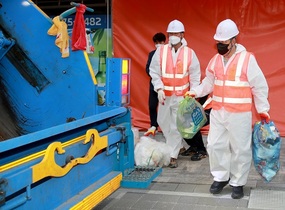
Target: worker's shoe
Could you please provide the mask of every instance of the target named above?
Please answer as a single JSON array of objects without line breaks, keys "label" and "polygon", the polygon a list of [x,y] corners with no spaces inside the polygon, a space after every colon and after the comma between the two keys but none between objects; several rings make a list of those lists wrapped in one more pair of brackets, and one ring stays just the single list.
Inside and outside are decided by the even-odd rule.
[{"label": "worker's shoe", "polygon": [[147,132],[144,133],[144,136],[149,136],[150,135],[155,136],[157,128],[154,126],[150,127],[147,131]]},{"label": "worker's shoe", "polygon": [[197,148],[195,147],[190,147],[179,155],[184,156],[190,156],[194,155],[197,151]]},{"label": "worker's shoe", "polygon": [[211,186],[210,189],[210,193],[215,194],[219,194],[223,189],[229,182],[230,181],[217,182],[219,181],[214,181]]},{"label": "worker's shoe", "polygon": [[180,155],[187,150],[183,147],[179,150],[179,155]]},{"label": "worker's shoe", "polygon": [[169,166],[171,168],[177,168],[178,166],[177,159],[173,158],[171,158]]},{"label": "worker's shoe", "polygon": [[243,186],[233,186],[232,191],[231,197],[234,199],[239,199],[243,197],[244,195],[243,190]]},{"label": "worker's shoe", "polygon": [[202,159],[207,157],[207,152],[205,151],[198,151],[193,155],[191,156],[191,160],[194,161],[200,161]]}]

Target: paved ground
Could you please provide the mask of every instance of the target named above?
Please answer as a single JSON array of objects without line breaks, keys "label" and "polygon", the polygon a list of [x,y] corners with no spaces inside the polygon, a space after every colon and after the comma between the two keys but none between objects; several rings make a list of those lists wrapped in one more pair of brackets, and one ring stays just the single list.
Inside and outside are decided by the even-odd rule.
[{"label": "paved ground", "polygon": [[[226,186],[220,195],[213,195],[209,193],[209,188],[213,181],[209,169],[208,157],[199,161],[191,161],[189,157],[179,156],[178,162],[179,166],[175,169],[164,167],[161,174],[155,179],[147,189],[140,189],[120,188],[97,206],[94,210],[131,209],[152,210],[156,209],[171,210],[214,210],[253,209],[265,209],[269,210],[280,209],[285,209],[285,148],[282,146],[280,159],[281,163],[281,169],[275,177],[270,183],[265,183],[259,174],[255,170],[253,163],[247,184],[244,188],[245,196],[241,199],[237,200],[231,199],[231,187]],[[163,140],[163,136],[160,134],[156,136],[156,140]],[[206,144],[206,136],[204,138]]]}]

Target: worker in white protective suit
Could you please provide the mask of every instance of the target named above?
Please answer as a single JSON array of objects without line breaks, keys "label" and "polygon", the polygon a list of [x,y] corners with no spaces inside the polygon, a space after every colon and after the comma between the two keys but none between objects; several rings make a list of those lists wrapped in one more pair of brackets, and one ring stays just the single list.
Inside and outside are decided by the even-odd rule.
[{"label": "worker in white protective suit", "polygon": [[170,145],[172,149],[169,167],[174,168],[178,167],[177,160],[179,152],[182,147],[182,138],[177,128],[176,121],[177,113],[179,102],[183,100],[184,94],[192,87],[199,85],[201,76],[200,65],[199,61],[195,53],[191,48],[187,47],[187,43],[184,37],[184,26],[179,20],[174,20],[169,23],[167,30],[169,43],[158,48],[157,49],[153,57],[149,68],[153,86],[155,91],[158,93],[158,97],[159,103],[157,121],[166,139],[166,144]]},{"label": "worker in white protective suit", "polygon": [[262,120],[269,122],[270,117],[268,113],[270,106],[268,100],[268,86],[265,78],[253,54],[246,51],[245,47],[240,44],[237,44],[236,37],[239,33],[237,26],[232,20],[226,19],[218,24],[214,38],[216,40],[218,53],[210,61],[206,69],[206,75],[202,82],[198,87],[194,87],[187,94],[192,96],[199,97],[206,95],[213,92],[212,110],[210,114],[210,129],[209,127],[207,150],[209,155],[210,169],[214,181],[210,188],[211,194],[219,194],[228,183],[232,186],[232,192],[231,197],[238,200],[244,196],[243,187],[246,184],[250,169],[252,158],[251,140],[252,132],[252,104],[254,98],[255,107]]}]

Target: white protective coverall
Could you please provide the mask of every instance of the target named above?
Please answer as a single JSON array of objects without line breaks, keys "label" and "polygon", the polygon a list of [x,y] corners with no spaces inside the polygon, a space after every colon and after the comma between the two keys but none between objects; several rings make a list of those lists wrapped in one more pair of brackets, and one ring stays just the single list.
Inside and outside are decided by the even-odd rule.
[{"label": "white protective coverall", "polygon": [[[243,186],[246,184],[250,169],[252,158],[251,140],[252,132],[252,112],[227,112],[223,106],[220,110],[216,110],[213,108],[210,114],[210,127],[209,129],[207,149],[209,156],[211,174],[213,175],[215,181],[221,182],[222,181],[226,181],[230,179],[229,184],[232,186]],[[268,100],[268,86],[265,78],[254,56],[251,54],[249,58],[247,73],[247,77],[254,101],[257,113],[268,112],[270,107]],[[197,87],[191,89],[196,93],[196,97],[201,97],[210,93],[213,91],[214,83],[216,78],[214,72],[209,71],[209,64],[206,70],[206,75],[201,84]],[[224,69],[224,74],[227,70],[227,68],[237,53],[246,50],[244,46],[236,43],[236,52],[230,58],[226,64],[223,59]]]},{"label": "white protective coverall", "polygon": [[[178,96],[174,94],[171,96],[166,96],[166,98],[163,105],[159,104],[158,108],[158,112],[157,121],[161,129],[166,140],[166,144],[170,145],[173,150],[171,154],[171,158],[177,159],[180,150],[182,146],[182,138],[177,128],[176,121],[177,113],[179,102],[183,100],[184,96]],[[160,46],[156,51],[153,57],[149,68],[150,70],[150,75],[152,79],[152,83],[156,92],[159,88],[160,89],[164,90],[164,85],[161,78],[160,51]],[[192,59],[191,64],[188,69],[189,69],[190,83],[190,89],[200,84],[201,73],[199,60],[193,50],[191,48],[192,52]],[[183,37],[182,41],[182,45],[176,52],[172,46],[172,54],[173,64],[176,64],[177,57],[183,45],[184,46],[188,46],[186,41]]]}]

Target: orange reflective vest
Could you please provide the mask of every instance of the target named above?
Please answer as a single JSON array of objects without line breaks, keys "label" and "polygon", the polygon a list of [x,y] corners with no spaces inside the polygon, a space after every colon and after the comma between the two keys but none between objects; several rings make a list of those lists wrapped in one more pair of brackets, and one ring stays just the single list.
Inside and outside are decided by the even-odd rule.
[{"label": "orange reflective vest", "polygon": [[251,111],[252,103],[252,95],[250,86],[247,77],[247,73],[250,54],[249,52],[244,51],[236,54],[234,58],[229,64],[226,68],[225,74],[224,71],[224,67],[221,55],[216,55],[211,61],[209,65],[210,71],[212,70],[215,75],[213,94],[212,108],[215,110],[219,110],[223,107],[230,112],[244,112]]},{"label": "orange reflective vest", "polygon": [[178,96],[181,96],[185,94],[190,88],[190,77],[188,69],[189,69],[192,59],[192,50],[189,48],[185,46],[181,49],[179,53],[177,58],[176,65],[174,65],[172,57],[171,47],[168,46],[170,45],[163,45],[165,46],[161,47],[160,58],[161,63],[160,63],[162,71],[161,75],[164,86],[164,91],[166,96],[170,96],[174,94]]}]

